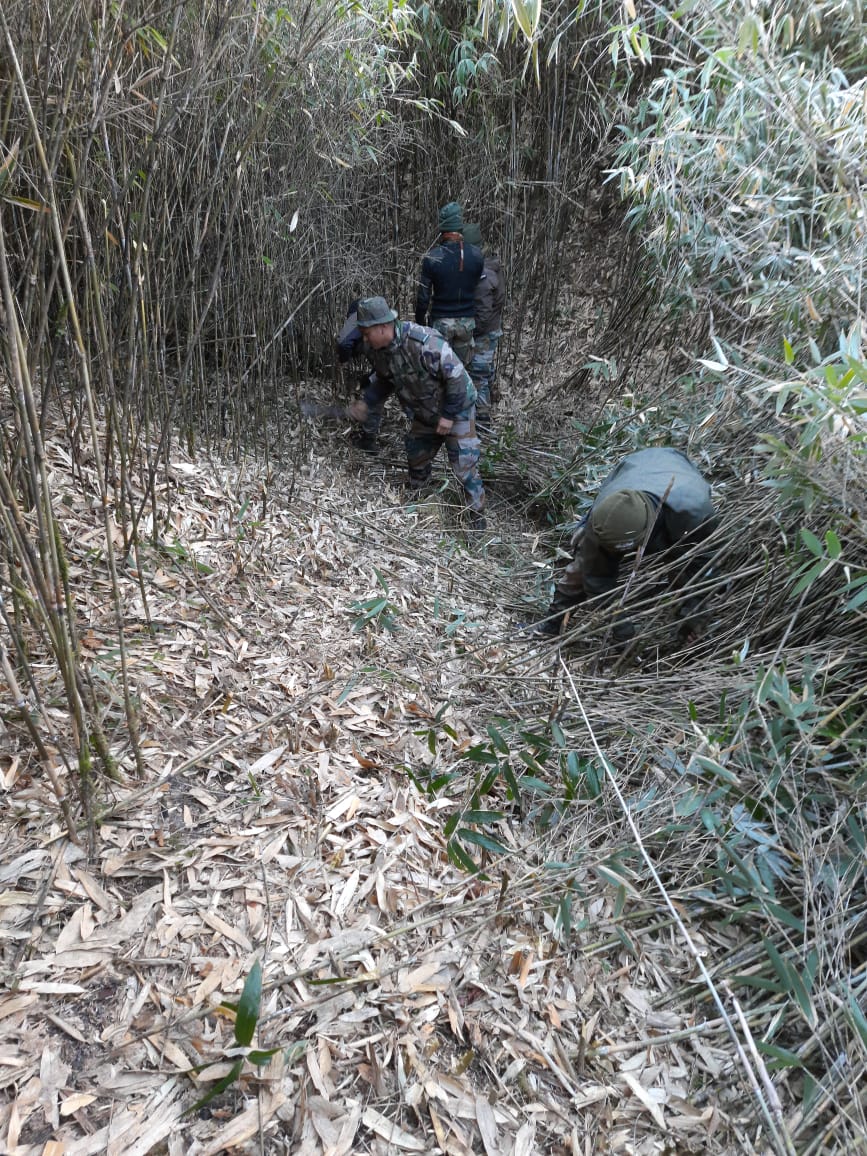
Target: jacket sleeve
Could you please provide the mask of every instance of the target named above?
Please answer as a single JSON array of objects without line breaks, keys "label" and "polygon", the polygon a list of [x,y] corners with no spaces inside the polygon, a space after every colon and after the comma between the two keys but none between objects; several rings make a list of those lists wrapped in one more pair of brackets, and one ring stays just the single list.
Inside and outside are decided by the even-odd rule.
[{"label": "jacket sleeve", "polygon": [[496,323],[496,327],[499,328],[502,320],[502,312],[505,305],[506,294],[504,277],[501,268],[496,274],[496,285],[494,293],[494,311]]},{"label": "jacket sleeve", "polygon": [[485,333],[490,330],[494,315],[494,295],[495,287],[491,278],[495,276],[491,271],[486,270],[475,291],[475,316],[477,327],[480,333]]},{"label": "jacket sleeve", "polygon": [[375,371],[368,376],[367,384],[362,393],[362,398],[370,409],[379,408],[394,391],[394,383],[379,377]]},{"label": "jacket sleeve", "polygon": [[703,550],[691,550],[706,540],[717,527],[719,520],[718,516],[710,506],[706,511],[707,516],[699,521],[693,513],[675,511],[666,505],[662,512],[665,534],[668,541],[672,559],[678,559],[688,552],[692,551],[685,563],[672,579],[672,584],[676,589],[685,586],[707,566],[709,558],[708,552]]},{"label": "jacket sleeve", "polygon": [[583,571],[584,588],[588,596],[592,597],[612,590],[617,586],[620,563],[619,555],[604,550],[599,540],[588,524],[581,542],[580,549]]},{"label": "jacket sleeve", "polygon": [[417,324],[425,325],[431,301],[432,289],[432,279],[430,275],[428,258],[426,256],[422,262],[420,277],[416,295],[415,314],[415,320]]},{"label": "jacket sleeve", "polygon": [[466,369],[448,345],[445,345],[440,361],[440,376],[444,386],[442,416],[451,420],[468,407],[471,398],[475,391],[472,381]]},{"label": "jacket sleeve", "polygon": [[344,363],[361,354],[363,341],[361,331],[358,327],[356,313],[352,312],[347,318],[337,338],[338,361]]}]

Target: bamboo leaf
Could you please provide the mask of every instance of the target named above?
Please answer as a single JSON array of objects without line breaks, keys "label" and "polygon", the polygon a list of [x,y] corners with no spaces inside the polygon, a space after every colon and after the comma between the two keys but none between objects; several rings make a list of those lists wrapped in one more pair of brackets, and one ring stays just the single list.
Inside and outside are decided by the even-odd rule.
[{"label": "bamboo leaf", "polygon": [[706,756],[698,755],[694,755],[692,761],[702,768],[728,784],[736,787],[741,784],[736,774],[716,761]]},{"label": "bamboo leaf", "polygon": [[824,558],[824,550],[822,545],[818,538],[808,528],[801,528],[800,535],[802,541],[812,555],[818,558]]},{"label": "bamboo leaf", "polygon": [[641,956],[640,952],[635,942],[629,935],[623,927],[617,925],[615,928],[615,933],[627,951],[632,955],[634,959],[639,960]]},{"label": "bamboo leaf", "polygon": [[786,994],[786,988],[777,981],[754,975],[739,974],[732,977],[733,984],[757,988],[761,990],[773,992],[779,994]]},{"label": "bamboo leaf", "polygon": [[594,869],[599,876],[606,882],[619,889],[622,888],[635,898],[640,898],[640,894],[629,880],[621,874],[609,863],[595,865]]},{"label": "bamboo leaf", "polygon": [[239,1001],[235,1029],[235,1040],[238,1045],[248,1047],[254,1035],[258,1019],[262,987],[262,967],[257,958],[247,978]]},{"label": "bamboo leaf", "polygon": [[229,1073],[213,1085],[206,1094],[183,1113],[183,1115],[188,1115],[197,1111],[211,1102],[235,1081],[240,1074],[243,1066],[243,1058],[236,1061]]},{"label": "bamboo leaf", "polygon": [[867,1047],[867,1018],[850,991],[848,998],[848,1017],[859,1036],[864,1046]]},{"label": "bamboo leaf", "polygon": [[447,853],[451,861],[457,866],[463,870],[473,874],[479,874],[481,868],[463,848],[460,843],[453,839],[447,843]]},{"label": "bamboo leaf", "polygon": [[46,213],[50,212],[50,207],[42,203],[30,199],[15,195],[3,194],[0,199],[6,203],[11,204],[29,211]]},{"label": "bamboo leaf", "polygon": [[509,748],[504,737],[498,728],[491,722],[487,727],[487,732],[491,739],[492,744],[496,751],[504,755],[509,755]]},{"label": "bamboo leaf", "polygon": [[480,824],[501,822],[504,817],[504,812],[493,810],[468,810],[462,816],[463,822]]},{"label": "bamboo leaf", "polygon": [[519,757],[531,771],[538,775],[544,775],[544,768],[530,752],[525,750],[518,751]]},{"label": "bamboo leaf", "polygon": [[811,1027],[815,1027],[817,1020],[816,1013],[805,980],[790,962],[781,955],[773,943],[768,938],[763,938],[763,943],[773,966],[780,980],[783,989],[795,1000]]},{"label": "bamboo leaf", "polygon": [[771,1058],[773,1062],[767,1066],[772,1070],[776,1070],[782,1068],[803,1066],[803,1062],[797,1054],[775,1045],[757,1039],[756,1045],[759,1052]]},{"label": "bamboo leaf", "polygon": [[810,994],[808,985],[798,971],[790,965],[790,969],[792,980],[792,993],[798,1005],[811,1028],[816,1028],[818,1020],[817,1013]]},{"label": "bamboo leaf", "polygon": [[820,561],[811,566],[796,583],[792,591],[793,595],[797,595],[801,593],[814,583],[820,575],[824,572],[825,566],[824,562]]},{"label": "bamboo leaf", "polygon": [[571,909],[571,897],[568,891],[563,894],[558,904],[556,916],[556,920],[562,928],[567,936],[571,933],[572,926]]},{"label": "bamboo leaf", "polygon": [[534,776],[526,775],[519,780],[521,788],[536,791],[543,793],[550,793],[552,789],[551,785]]},{"label": "bamboo leaf", "polygon": [[505,761],[502,765],[502,771],[506,781],[510,797],[516,801],[520,801],[521,793],[519,782],[515,775],[514,770],[509,762]]},{"label": "bamboo leaf", "polygon": [[495,765],[499,762],[497,755],[485,746],[481,745],[477,745],[466,751],[465,757],[470,761],[478,763]]},{"label": "bamboo leaf", "polygon": [[495,839],[483,833],[467,828],[459,828],[456,834],[463,841],[478,846],[495,854],[508,854],[507,848],[501,843]]},{"label": "bamboo leaf", "polygon": [[847,611],[855,610],[859,608],[867,602],[867,585],[844,605],[844,610]]},{"label": "bamboo leaf", "polygon": [[768,901],[765,904],[768,913],[797,932],[798,934],[803,935],[805,931],[803,920],[798,917],[780,905]]},{"label": "bamboo leaf", "polygon": [[541,14],[541,0],[511,0],[512,9],[519,27],[528,41],[533,41],[537,30]]}]

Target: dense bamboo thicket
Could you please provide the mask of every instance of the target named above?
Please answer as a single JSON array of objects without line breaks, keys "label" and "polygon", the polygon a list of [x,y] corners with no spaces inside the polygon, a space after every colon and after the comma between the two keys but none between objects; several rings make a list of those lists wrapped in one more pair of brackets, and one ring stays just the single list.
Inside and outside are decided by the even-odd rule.
[{"label": "dense bamboo thicket", "polygon": [[[685,653],[670,643],[675,600],[659,602],[660,570],[648,566],[629,586],[642,647],[612,652],[606,606],[574,624],[560,659],[516,641],[483,671],[495,698],[477,708],[487,739],[453,755],[441,778],[415,773],[414,788],[436,802],[451,864],[491,876],[516,850],[501,833],[516,818],[533,826],[538,841],[519,901],[546,910],[551,941],[567,952],[586,868],[617,894],[616,908],[719,931],[732,953],[710,976],[698,967],[665,997],[722,1016],[735,1055],[733,1085],[747,1094],[742,1143],[781,1152],[863,1152],[867,1130],[867,932],[865,780],[867,409],[863,282],[867,244],[867,33],[859,0],[789,4],[599,5],[325,3],[295,0],[285,5],[11,2],[0,11],[0,667],[9,702],[0,723],[45,779],[69,840],[97,845],[99,817],[114,791],[149,777],[140,739],[148,708],[127,670],[129,589],[153,638],[150,582],[162,563],[202,573],[180,537],[173,453],[266,461],[260,521],[267,520],[269,485],[293,489],[314,452],[297,404],[307,390],[345,398],[351,386],[335,365],[334,338],[352,297],[382,292],[408,316],[419,255],[434,238],[437,207],[456,198],[505,260],[510,286],[509,324],[499,364],[509,401],[484,466],[493,488],[552,555],[619,455],[661,441],[684,447],[713,481],[724,513],[702,594],[706,638]],[[80,501],[99,513],[101,532],[87,543],[93,568],[106,578],[116,641],[110,677],[87,658],[79,604],[82,544],[66,537],[64,513]],[[513,545],[501,544],[467,585],[522,615],[544,604],[549,579]],[[578,848],[567,830],[571,806],[596,817]],[[639,934],[621,935],[625,960],[641,957]],[[597,733],[584,711],[586,701],[608,720]],[[237,511],[238,542],[250,496]]]},{"label": "dense bamboo thicket", "polygon": [[[49,481],[39,469],[41,429],[49,405],[63,413],[71,454],[96,457],[110,566],[129,563],[143,537],[157,543],[171,513],[157,495],[178,429],[193,446],[228,437],[235,446],[279,432],[303,377],[334,373],[333,338],[349,300],[361,292],[382,292],[408,309],[417,254],[431,240],[438,203],[461,196],[513,263],[516,317],[529,312],[534,282],[554,295],[568,247],[560,243],[574,215],[560,191],[564,168],[571,188],[586,180],[594,150],[578,92],[561,101],[570,73],[562,64],[553,87],[526,100],[512,62],[497,63],[462,10],[424,14],[419,40],[410,10],[327,8],[314,2],[267,12],[220,5],[172,10],[139,5],[104,12],[75,2],[62,11],[13,4],[4,10],[2,235],[10,420],[3,440],[10,575],[29,565],[28,587],[42,583],[42,596],[9,610],[17,619],[36,618],[63,670],[77,737],[63,759],[88,781],[92,740],[106,771],[113,762],[93,718],[92,691],[76,691],[74,614],[62,590],[62,546],[52,521]],[[27,562],[31,529],[14,512],[13,493],[44,510],[38,525],[39,561]],[[550,330],[556,299],[551,296],[533,311]],[[126,721],[135,747],[135,713],[126,697]],[[572,126],[564,143],[559,120],[567,107]],[[106,413],[108,435],[97,433],[96,410]],[[551,143],[539,153],[530,145],[541,136]]]}]

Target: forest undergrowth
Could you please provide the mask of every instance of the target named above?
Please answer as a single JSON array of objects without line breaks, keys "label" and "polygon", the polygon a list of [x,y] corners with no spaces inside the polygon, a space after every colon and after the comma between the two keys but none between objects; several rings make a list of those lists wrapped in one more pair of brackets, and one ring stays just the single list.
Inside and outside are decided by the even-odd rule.
[{"label": "forest undergrowth", "polygon": [[[529,350],[517,360],[522,392],[505,393],[483,463],[490,499],[490,531],[468,536],[455,488],[441,464],[423,501],[405,502],[400,424],[392,414],[378,459],[350,450],[341,425],[303,421],[288,390],[268,458],[174,455],[160,487],[170,518],[120,573],[129,683],[134,687],[143,773],[130,762],[93,463],[73,464],[56,423],[45,443],[90,680],[108,692],[100,719],[119,771],[109,791],[82,783],[80,845],[65,839],[48,783],[37,770],[22,716],[4,713],[6,977],[12,989],[0,1006],[17,1097],[2,1117],[10,1152],[35,1152],[50,1135],[72,1151],[217,1152],[236,1144],[286,1152],[355,1151],[642,1151],[721,1151],[764,1149],[772,1126],[801,1151],[855,1149],[863,1035],[863,649],[845,606],[854,575],[837,566],[820,518],[781,521],[763,474],[764,412],[736,410],[715,383],[672,386],[615,398],[594,378],[580,400],[555,388],[571,361],[541,365]],[[608,645],[605,610],[583,616],[558,647],[529,640],[519,624],[541,613],[572,522],[621,453],[663,438],[684,446],[710,478],[723,516],[703,638],[688,651],[672,644],[673,610],[653,598],[654,574],[637,575],[630,597],[641,641],[626,653]],[[64,711],[36,651],[29,657],[43,722]],[[227,1087],[191,1118],[181,1113],[226,1081]],[[306,392],[327,401],[332,386],[309,381]],[[611,237],[595,237],[597,270]]]},{"label": "forest undergrowth", "polygon": [[[864,91],[864,15],[855,0],[752,5],[444,5],[289,3],[285,6],[21,4],[0,7],[0,665],[0,782],[2,786],[0,1142],[11,1153],[425,1152],[848,1153],[867,1151],[865,624]],[[357,456],[341,423],[303,419],[302,400],[338,409],[355,387],[336,367],[332,340],[354,295],[381,291],[407,315],[419,255],[432,240],[438,205],[457,197],[504,259],[510,291],[495,434],[483,446],[490,529],[472,536],[443,463],[422,499],[407,501],[400,424],[390,415],[380,457]],[[523,629],[544,612],[575,521],[623,453],[662,442],[684,448],[711,482],[721,518],[701,585],[702,631],[688,648],[673,639],[678,607],[659,561],[645,560],[627,583],[636,641],[612,645],[613,607],[588,602],[555,645]]]}]

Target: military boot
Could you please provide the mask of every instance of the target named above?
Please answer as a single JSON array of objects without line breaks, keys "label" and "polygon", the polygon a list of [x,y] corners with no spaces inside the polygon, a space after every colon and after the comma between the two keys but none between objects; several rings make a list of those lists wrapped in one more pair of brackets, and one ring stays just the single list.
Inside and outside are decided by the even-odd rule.
[{"label": "military boot", "polygon": [[533,632],[541,636],[556,637],[561,633],[566,615],[575,609],[580,603],[584,601],[584,597],[568,598],[556,590],[544,619],[533,625]]},{"label": "military boot", "polygon": [[355,448],[359,449],[368,454],[375,455],[379,453],[381,448],[377,437],[362,430],[357,430],[351,436],[351,443]]}]

